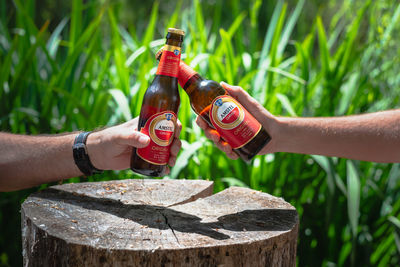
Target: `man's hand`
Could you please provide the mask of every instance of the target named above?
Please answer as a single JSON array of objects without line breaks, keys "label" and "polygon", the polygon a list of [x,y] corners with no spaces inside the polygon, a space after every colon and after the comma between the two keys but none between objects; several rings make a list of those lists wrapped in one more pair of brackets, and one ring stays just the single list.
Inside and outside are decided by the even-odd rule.
[{"label": "man's hand", "polygon": [[[150,139],[148,136],[137,131],[138,117],[125,123],[99,131],[91,133],[88,137],[87,144],[89,157],[94,167],[104,170],[111,169],[116,170],[126,169],[130,167],[130,162],[132,150],[133,147],[141,148],[145,147],[150,143]],[[175,165],[176,159],[181,146],[181,142],[178,138],[182,127],[181,123],[177,120],[177,128],[175,131],[174,139],[171,146],[171,153],[168,165],[172,167]],[[167,168],[167,173],[169,173],[169,168]]]},{"label": "man's hand", "polygon": [[[275,137],[274,125],[276,124],[276,120],[272,114],[270,113],[260,104],[245,91],[241,87],[237,86],[232,86],[221,81],[221,86],[225,88],[229,94],[241,103],[245,109],[251,113],[257,120],[266,130],[271,136],[271,141],[258,153],[261,155],[274,152]],[[214,142],[217,147],[222,151],[226,153],[229,158],[233,159],[237,159],[238,155],[233,151],[231,146],[225,141],[221,137],[215,129],[210,128],[208,124],[200,117],[198,115],[196,121],[199,127],[203,129],[207,138]]]},{"label": "man's hand", "polygon": [[[221,83],[231,96],[238,100],[262,125],[271,136],[271,140],[258,154],[264,154],[276,152],[285,152],[339,157],[360,160],[391,163],[394,162],[400,162],[400,150],[395,148],[400,147],[400,109],[372,113],[360,115],[337,117],[310,118],[288,117],[274,117],[246,92],[238,86],[231,86],[225,83]],[[228,157],[235,159],[237,157],[232,150],[231,146],[224,141],[215,130],[211,129],[205,121],[198,117],[197,120],[198,125],[205,131],[206,136],[214,142],[218,148],[227,153]]]}]

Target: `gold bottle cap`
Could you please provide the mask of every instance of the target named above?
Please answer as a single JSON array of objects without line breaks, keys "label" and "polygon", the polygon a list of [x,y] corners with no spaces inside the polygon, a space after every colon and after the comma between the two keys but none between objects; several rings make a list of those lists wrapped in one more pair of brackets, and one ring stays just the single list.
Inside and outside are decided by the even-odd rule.
[{"label": "gold bottle cap", "polygon": [[168,32],[171,33],[172,33],[184,36],[185,34],[185,32],[183,30],[174,28],[168,28]]}]

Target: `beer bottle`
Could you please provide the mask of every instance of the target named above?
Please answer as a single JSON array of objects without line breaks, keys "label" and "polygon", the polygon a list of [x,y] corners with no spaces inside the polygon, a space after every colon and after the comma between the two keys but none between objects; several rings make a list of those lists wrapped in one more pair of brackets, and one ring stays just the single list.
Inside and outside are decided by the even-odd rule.
[{"label": "beer bottle", "polygon": [[[211,128],[214,128],[226,142],[230,144],[234,151],[245,161],[249,161],[272,139],[262,126],[239,102],[229,95],[227,91],[218,83],[214,81],[204,79],[194,70],[182,61],[180,61],[179,70],[178,82],[188,95],[190,99],[191,106],[195,113],[207,122]],[[158,59],[163,56],[163,48],[157,52],[156,57]]]},{"label": "beer bottle", "polygon": [[153,81],[146,91],[143,100],[138,125],[138,130],[150,137],[150,144],[144,148],[133,148],[131,159],[131,169],[135,172],[149,176],[161,176],[165,171],[170,155],[170,147],[174,137],[174,132],[176,128],[177,115],[180,102],[177,80],[184,32],[179,29],[169,28],[166,37],[166,44],[164,47],[164,52],[161,57],[155,77]]}]

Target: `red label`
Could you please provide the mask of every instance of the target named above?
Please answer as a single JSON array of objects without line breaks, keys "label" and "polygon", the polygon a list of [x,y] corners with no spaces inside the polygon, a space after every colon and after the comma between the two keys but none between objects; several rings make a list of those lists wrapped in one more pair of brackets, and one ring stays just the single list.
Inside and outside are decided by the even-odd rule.
[{"label": "red label", "polygon": [[149,145],[144,148],[138,148],[137,153],[141,158],[150,163],[158,165],[167,165],[170,155],[170,147],[174,137],[174,133],[176,122],[176,114],[171,111],[165,111],[153,115],[148,119],[144,127],[140,131],[140,132],[149,136],[151,141]]},{"label": "red label", "polygon": [[187,81],[194,75],[198,73],[195,71],[185,63],[182,61],[180,61],[179,68],[178,82],[183,89]]},{"label": "red label", "polygon": [[165,45],[164,48],[158,67],[156,74],[157,75],[163,75],[173,77],[178,77],[179,69],[180,55],[181,57],[180,47],[175,46]]},{"label": "red label", "polygon": [[244,109],[242,105],[229,95],[222,95],[214,99],[209,110],[210,120],[217,131],[224,139],[227,142],[235,149],[242,147],[254,138],[261,128],[260,124],[248,111]]}]

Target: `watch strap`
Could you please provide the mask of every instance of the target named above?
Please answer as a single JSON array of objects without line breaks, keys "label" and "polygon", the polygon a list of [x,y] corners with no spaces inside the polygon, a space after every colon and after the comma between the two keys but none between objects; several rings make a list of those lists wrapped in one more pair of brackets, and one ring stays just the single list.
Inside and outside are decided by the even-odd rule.
[{"label": "watch strap", "polygon": [[88,135],[92,132],[82,132],[75,137],[73,148],[73,156],[75,163],[82,173],[86,176],[88,176],[99,173],[102,173],[102,170],[95,168],[91,162],[88,154],[86,144],[87,139]]}]

